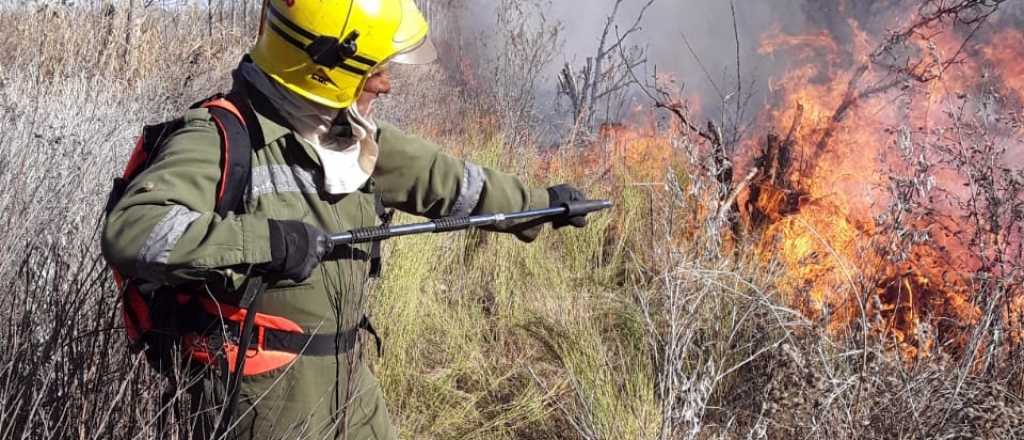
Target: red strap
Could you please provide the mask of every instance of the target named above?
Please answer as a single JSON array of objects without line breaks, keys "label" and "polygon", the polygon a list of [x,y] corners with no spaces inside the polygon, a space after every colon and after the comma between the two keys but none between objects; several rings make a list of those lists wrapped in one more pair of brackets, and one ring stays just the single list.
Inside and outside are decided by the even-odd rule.
[{"label": "red strap", "polygon": [[122,317],[127,335],[130,341],[134,343],[140,340],[142,333],[146,331],[152,327],[151,316],[150,318],[148,308],[140,296],[136,288],[131,286],[126,287],[126,281],[123,275],[112,267],[111,269],[115,283],[119,290],[122,290]]},{"label": "red strap", "polygon": [[133,286],[129,286],[123,294],[122,315],[129,341],[136,342],[140,340],[145,332],[151,330],[154,326],[149,308],[138,289]]},{"label": "red strap", "polygon": [[222,108],[230,112],[238,118],[239,120],[244,122],[244,118],[238,108],[228,100],[224,98],[216,98],[208,101],[202,104],[201,107],[204,108],[217,107]]},{"label": "red strap", "polygon": [[[303,334],[302,328],[294,322],[285,318],[257,313],[254,319],[254,329],[257,333],[256,344],[257,348],[246,350],[247,359],[243,371],[243,376],[249,376],[266,372],[286,366],[297,358],[299,354],[286,352],[267,350],[263,349],[265,328]],[[186,352],[193,360],[211,366],[215,361],[215,354],[208,345],[208,338],[195,335],[187,335],[184,341]],[[200,301],[204,309],[211,314],[222,316],[225,320],[240,323],[244,321],[246,315],[246,311],[237,307],[217,302],[207,297],[202,297]],[[237,361],[238,349],[237,344],[224,344],[223,349],[226,355],[229,372],[233,373]]]},{"label": "red strap", "polygon": [[[214,121],[217,126],[222,142],[221,142],[223,158],[225,165],[222,170],[221,181],[217,195],[218,204],[223,198],[227,186],[230,160],[230,140],[226,129],[222,122],[218,118],[214,117]],[[226,110],[236,117],[245,126],[244,118],[238,108],[228,100],[223,98],[216,98],[203,103],[200,107],[205,108],[217,107]]]},{"label": "red strap", "polygon": [[123,289],[125,282],[125,278],[120,272],[115,269],[111,268],[114,279],[116,285],[119,289]]},{"label": "red strap", "polygon": [[[299,354],[278,351],[264,350],[260,348],[246,350],[246,363],[242,373],[243,376],[250,376],[260,374],[284,367],[298,358]],[[185,354],[195,361],[207,365],[215,365],[217,352],[208,346],[208,338],[188,334],[184,339]],[[222,347],[230,373],[234,373],[238,352],[238,345],[226,344]]]},{"label": "red strap", "polygon": [[140,135],[137,140],[129,160],[126,166],[122,178],[129,179],[135,175],[141,166],[143,166],[148,158],[148,153],[143,149],[144,136]]},{"label": "red strap", "polygon": [[[207,297],[199,299],[206,312],[216,316],[222,316],[224,320],[240,323],[244,321],[246,314],[245,310],[237,307],[215,301]],[[261,327],[282,331],[302,334],[304,331],[298,324],[288,319],[282,317],[257,313],[254,319],[254,326]]]}]

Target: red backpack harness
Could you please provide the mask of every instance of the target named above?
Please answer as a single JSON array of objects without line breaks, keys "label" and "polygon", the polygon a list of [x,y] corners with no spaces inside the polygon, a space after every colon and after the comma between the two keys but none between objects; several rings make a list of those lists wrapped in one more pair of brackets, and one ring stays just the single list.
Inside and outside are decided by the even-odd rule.
[{"label": "red backpack harness", "polygon": [[[231,336],[234,331],[226,331],[223,338],[213,337],[209,328],[230,329],[241,325],[245,317],[245,310],[216,300],[211,295],[197,294],[187,287],[162,286],[150,291],[143,289],[144,281],[129,278],[112,268],[115,280],[122,294],[122,310],[126,332],[132,350],[145,352],[148,361],[158,372],[169,373],[177,362],[177,353],[202,364],[213,365],[222,362],[231,373],[239,348]],[[221,139],[221,175],[216,194],[216,213],[224,217],[230,211],[244,212],[244,194],[249,182],[254,141],[246,121],[256,121],[253,113],[247,118],[241,109],[249,105],[239,95],[233,94],[226,96],[214,96],[191,107],[208,109]],[[116,180],[107,207],[108,214],[123,195],[129,183],[150,166],[169,136],[184,126],[184,119],[178,119],[145,127],[135,146],[122,176]],[[269,331],[303,334],[302,328],[292,321],[276,316],[257,314],[255,320],[258,337],[256,345],[248,350],[243,376],[253,375],[285,366],[298,356],[297,351],[288,352],[265,350],[263,336]],[[213,321],[220,321],[224,326],[212,326]]]},{"label": "red backpack harness", "polygon": [[[234,375],[237,364],[242,366],[242,376],[255,375],[286,366],[300,355],[330,355],[353,348],[358,329],[367,329],[376,339],[380,350],[380,341],[366,317],[357,328],[337,334],[309,335],[296,323],[283,317],[254,313],[252,330],[255,336],[246,351],[245,361],[240,363],[237,354],[247,310],[237,305],[219,301],[198,286],[162,286],[146,289],[146,281],[125,276],[112,267],[113,275],[121,294],[123,316],[130,347],[134,352],[144,352],[150,365],[162,374],[170,374],[179,362],[179,355],[198,363],[218,367],[225,373]],[[216,197],[216,214],[225,217],[229,212],[244,213],[244,195],[249,185],[253,147],[261,147],[263,143],[261,130],[247,130],[248,126],[259,127],[246,94],[233,92],[225,96],[218,95],[191,106],[208,110],[221,138],[221,174]],[[169,137],[184,126],[184,119],[177,119],[146,127],[137,142],[122,176],[115,180],[106,208],[108,215],[122,197],[130,182],[150,166]],[[375,241],[370,254],[371,276],[380,276],[380,243]],[[380,199],[376,197],[378,214],[384,221],[388,218]]]}]

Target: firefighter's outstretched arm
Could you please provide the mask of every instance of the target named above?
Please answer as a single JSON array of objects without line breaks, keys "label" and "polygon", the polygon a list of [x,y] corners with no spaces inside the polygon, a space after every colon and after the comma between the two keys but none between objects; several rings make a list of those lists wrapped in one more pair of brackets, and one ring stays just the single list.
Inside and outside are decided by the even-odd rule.
[{"label": "firefighter's outstretched arm", "polygon": [[131,277],[172,285],[194,281],[223,282],[227,288],[238,288],[244,279],[241,274],[246,268],[272,261],[268,218],[259,214],[229,215],[223,219],[215,213],[216,196],[221,175],[221,150],[208,146],[220,144],[219,134],[204,110],[192,110],[186,114],[186,126],[175,134],[160,150],[153,163],[128,186],[122,199],[116,204],[106,220],[102,240],[102,248],[105,256],[118,270]]},{"label": "firefighter's outstretched arm", "polygon": [[547,207],[549,202],[547,192],[543,189],[532,189],[523,184],[518,178],[459,159],[441,152],[439,147],[418,137],[406,134],[389,124],[380,123],[380,155],[373,176],[385,205],[407,212],[432,218],[458,216],[488,212],[517,211]]},{"label": "firefighter's outstretched arm", "polygon": [[[547,189],[529,187],[516,177],[447,155],[437,146],[420,138],[406,134],[391,125],[382,123],[379,139],[380,156],[373,176],[385,205],[430,218],[458,217],[476,214],[522,211],[550,207],[560,193]],[[503,224],[488,229],[514,233],[522,239],[530,241],[540,232],[537,224]],[[577,200],[582,200],[584,196],[576,191]],[[575,220],[574,227],[586,224]]]}]

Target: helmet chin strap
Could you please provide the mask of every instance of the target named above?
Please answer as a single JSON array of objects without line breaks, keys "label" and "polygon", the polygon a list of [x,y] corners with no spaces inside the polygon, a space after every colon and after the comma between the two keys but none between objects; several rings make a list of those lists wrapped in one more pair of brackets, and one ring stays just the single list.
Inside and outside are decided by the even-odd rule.
[{"label": "helmet chin strap", "polygon": [[[358,104],[354,104],[352,107],[340,109],[332,122],[327,134],[328,136],[339,139],[355,139],[360,138],[366,135],[373,135],[368,131],[376,131],[376,125],[368,115],[369,110],[372,110],[373,101],[369,104],[370,108],[365,112],[358,108]],[[354,123],[359,125],[358,130],[354,127]]]},{"label": "helmet chin strap", "polygon": [[330,129],[328,131],[329,136],[337,138],[346,139],[354,137],[353,128],[348,116],[349,113],[347,108],[339,110],[331,125]]}]

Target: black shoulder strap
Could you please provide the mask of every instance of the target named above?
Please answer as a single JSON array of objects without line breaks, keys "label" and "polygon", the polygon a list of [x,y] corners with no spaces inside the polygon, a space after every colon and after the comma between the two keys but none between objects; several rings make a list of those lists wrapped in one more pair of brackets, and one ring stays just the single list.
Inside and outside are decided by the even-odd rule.
[{"label": "black shoulder strap", "polygon": [[[372,241],[369,257],[369,276],[372,278],[379,278],[382,272],[381,241]],[[375,212],[383,224],[388,226],[391,222],[395,211],[390,211],[385,208],[383,201],[379,193],[374,192],[375,206]]]},{"label": "black shoulder strap", "polygon": [[243,198],[250,179],[251,169],[251,153],[252,149],[246,127],[243,122],[228,110],[214,106],[210,106],[209,111],[221,132],[222,152],[221,159],[222,181],[217,196],[216,213],[221,216],[226,216],[228,212],[244,212]]},{"label": "black shoulder strap", "polygon": [[[252,164],[251,160],[252,151],[262,145],[262,132],[259,128],[258,121],[249,103],[244,90],[236,89],[222,98],[233,106],[242,117],[241,121],[235,113],[220,106],[212,105],[207,108],[221,132],[222,148],[222,157],[221,161],[222,177],[221,185],[218,189],[216,211],[218,215],[225,216],[229,212],[244,213],[245,209],[244,198],[250,184]],[[253,131],[247,128],[254,127]]]},{"label": "black shoulder strap", "polygon": [[[252,102],[251,94],[248,91],[248,85],[246,81],[235,81],[232,91],[224,97],[235,106],[243,117],[243,121],[247,127],[260,127]],[[250,143],[253,149],[259,149],[265,145],[265,140],[261,129],[255,129],[248,132]]]}]

